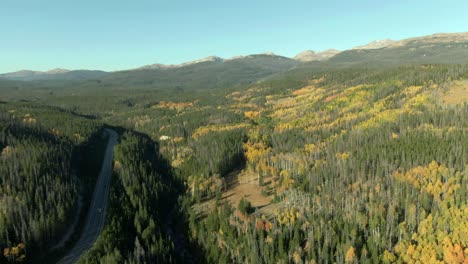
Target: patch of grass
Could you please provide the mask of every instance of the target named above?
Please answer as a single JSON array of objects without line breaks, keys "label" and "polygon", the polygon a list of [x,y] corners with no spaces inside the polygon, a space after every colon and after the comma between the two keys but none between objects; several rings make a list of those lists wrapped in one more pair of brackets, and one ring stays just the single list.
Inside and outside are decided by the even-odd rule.
[{"label": "patch of grass", "polygon": [[442,102],[449,105],[462,104],[466,102],[468,102],[468,80],[463,80],[465,81],[460,81],[452,83],[449,87],[447,92],[443,94],[442,98]]}]

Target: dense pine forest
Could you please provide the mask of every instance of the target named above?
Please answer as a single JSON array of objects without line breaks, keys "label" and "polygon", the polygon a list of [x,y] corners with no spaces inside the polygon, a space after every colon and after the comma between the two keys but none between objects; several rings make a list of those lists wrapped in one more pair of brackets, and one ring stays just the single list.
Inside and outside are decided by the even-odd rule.
[{"label": "dense pine forest", "polygon": [[0,106],[0,147],[2,148],[0,162],[1,201],[0,224],[1,232],[0,241],[5,257],[12,259],[22,258],[31,254],[39,256],[41,250],[45,250],[59,240],[73,218],[77,217],[78,196],[82,196],[86,202],[94,184],[94,178],[100,166],[98,142],[103,140],[102,130],[103,124],[94,120],[85,118],[71,112],[59,110],[55,108],[23,103],[2,104]]},{"label": "dense pine forest", "polygon": [[[167,89],[133,88],[104,89],[97,91],[81,87],[73,90],[19,88],[0,104],[0,245],[4,262],[26,261],[39,264],[50,254],[63,255],[78,237],[100,168],[106,136],[103,130],[106,126],[119,132],[119,141],[114,150],[113,173],[104,229],[93,247],[80,259],[80,263],[468,263],[468,64],[419,64],[346,66],[305,64],[284,72],[276,72],[267,79],[219,88]],[[60,250],[52,250],[75,218],[80,219],[70,241]]]},{"label": "dense pine forest", "polygon": [[177,182],[167,174],[167,167],[157,151],[156,145],[151,139],[135,133],[126,132],[122,136],[119,144],[115,149],[114,177],[110,197],[111,201],[108,218],[108,223],[93,249],[82,259],[82,263],[121,263],[125,260],[131,263],[168,263],[177,260],[177,255],[175,251],[174,241],[169,232],[173,229],[172,223],[168,223],[168,212],[172,211],[177,202]]}]

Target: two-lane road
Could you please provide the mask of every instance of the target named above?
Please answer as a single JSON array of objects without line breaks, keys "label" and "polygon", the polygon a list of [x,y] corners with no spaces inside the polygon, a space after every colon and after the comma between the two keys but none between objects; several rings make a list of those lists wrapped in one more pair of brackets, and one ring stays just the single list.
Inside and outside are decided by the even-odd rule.
[{"label": "two-lane road", "polygon": [[108,129],[104,129],[109,136],[108,144],[106,150],[102,167],[96,184],[95,189],[85,225],[80,238],[70,252],[57,263],[62,264],[76,263],[83,254],[92,247],[101,232],[104,225],[110,186],[110,181],[112,173],[113,155],[113,148],[117,141],[118,137],[117,133],[115,131]]}]

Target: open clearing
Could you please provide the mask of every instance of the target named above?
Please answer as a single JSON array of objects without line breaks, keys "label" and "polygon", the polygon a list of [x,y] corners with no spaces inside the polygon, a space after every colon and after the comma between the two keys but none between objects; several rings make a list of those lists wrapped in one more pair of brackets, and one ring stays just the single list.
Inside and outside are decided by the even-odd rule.
[{"label": "open clearing", "polygon": [[[260,186],[258,182],[258,178],[257,174],[243,170],[235,170],[227,175],[225,178],[226,184],[226,190],[223,191],[220,205],[228,202],[232,207],[237,208],[239,201],[243,198],[249,201],[259,214],[270,215],[279,205],[278,203],[272,204],[273,195],[266,196],[262,194],[262,189],[265,188]],[[212,198],[198,205],[194,205],[194,209],[199,215],[208,213],[216,205],[216,199]],[[267,184],[269,179],[264,179]]]}]

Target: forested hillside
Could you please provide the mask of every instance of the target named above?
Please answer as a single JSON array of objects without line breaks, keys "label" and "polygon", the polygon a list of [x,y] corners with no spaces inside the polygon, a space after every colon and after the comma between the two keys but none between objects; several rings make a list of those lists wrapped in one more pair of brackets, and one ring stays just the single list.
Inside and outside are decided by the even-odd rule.
[{"label": "forested hillside", "polygon": [[[298,263],[304,261],[366,263],[420,260],[424,263],[445,262],[458,263],[466,257],[467,235],[467,191],[466,166],[468,156],[466,122],[468,107],[464,106],[447,107],[437,102],[445,82],[465,76],[467,67],[405,67],[391,71],[371,72],[365,77],[356,71],[332,73],[312,81],[310,85],[286,94],[267,94],[263,106],[253,106],[244,113],[245,117],[252,120],[249,136],[244,145],[244,155],[247,160],[247,169],[266,194],[273,194],[276,205],[273,211],[262,208],[251,214],[222,207],[213,207],[208,211],[206,220],[201,222],[195,219],[202,217],[196,210],[192,211],[190,226],[192,238],[205,247],[211,262],[229,262],[270,263],[279,260]],[[248,93],[230,94],[240,103],[246,105],[262,96],[262,92],[252,88]]]},{"label": "forested hillside", "polygon": [[[119,143],[114,150],[114,166],[105,228],[96,242],[79,263],[419,263],[468,263],[468,64],[424,64],[414,57],[401,59],[397,63],[372,57],[371,53],[396,58],[387,51],[347,51],[329,62],[296,64],[281,57],[279,65],[261,67],[266,55],[250,58],[258,72],[246,76],[242,65],[227,69],[216,62],[171,71],[167,77],[160,71],[141,70],[137,87],[127,78],[130,72],[122,72],[96,86],[106,88],[93,91],[92,86],[40,87],[5,82],[10,94],[1,96],[9,103],[0,103],[0,245],[9,260],[37,255],[42,250],[47,251],[61,236],[73,217],[80,195],[89,202],[100,163],[98,145],[105,141],[101,133],[104,126],[111,126],[120,133]],[[445,44],[429,46],[435,63]],[[191,82],[193,76],[211,70],[221,75],[203,75]],[[460,55],[459,61],[465,61],[460,46],[454,46],[453,52]],[[161,84],[165,78],[176,78],[180,74],[180,81]],[[345,56],[361,56],[363,63]]]},{"label": "forested hillside", "polygon": [[[101,133],[102,124],[95,121],[81,117],[71,113],[52,108],[28,104],[9,104],[1,103],[0,108],[0,147],[1,151],[0,160],[0,197],[1,201],[0,220],[0,247],[6,250],[2,253],[9,259],[21,259],[23,255],[40,257],[40,251],[48,248],[61,238],[79,209],[77,203],[78,195],[88,195],[94,184],[93,173],[100,168],[100,160],[93,161],[95,149],[91,144],[97,140],[102,140]],[[88,153],[89,160],[83,153]],[[21,249],[18,254],[18,244]]]},{"label": "forested hillside", "polygon": [[[423,65],[382,69],[352,69],[318,73],[304,87],[290,89],[286,86],[258,85],[208,100],[204,98],[187,102],[161,102],[148,109],[129,112],[112,119],[149,134],[161,141],[161,151],[170,161],[177,174],[187,182],[186,206],[192,242],[204,248],[208,262],[269,263],[281,260],[285,262],[387,262],[421,260],[426,263],[441,261],[457,263],[467,257],[467,198],[466,165],[468,160],[467,107],[463,104],[448,106],[442,101],[455,83],[467,78],[467,66]],[[246,209],[246,204],[234,204],[223,193],[229,190],[225,175],[240,167],[273,203],[265,207]],[[246,194],[245,201],[256,203]]]}]

